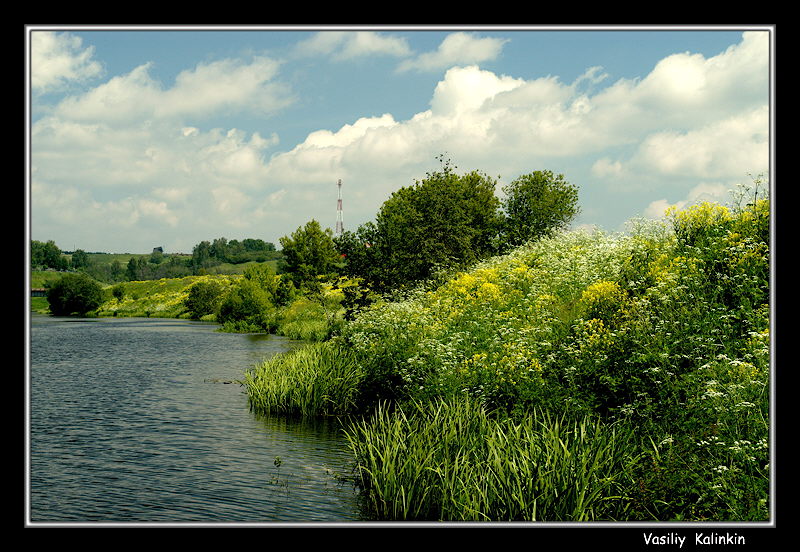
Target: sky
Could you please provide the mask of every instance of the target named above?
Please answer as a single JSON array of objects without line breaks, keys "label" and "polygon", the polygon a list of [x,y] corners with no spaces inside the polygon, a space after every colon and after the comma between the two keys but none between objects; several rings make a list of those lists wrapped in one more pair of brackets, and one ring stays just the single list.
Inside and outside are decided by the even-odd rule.
[{"label": "sky", "polygon": [[423,179],[446,159],[461,173],[479,171],[498,180],[497,191],[521,175],[548,169],[578,187],[581,212],[572,225],[618,232],[633,218],[661,218],[666,208],[707,200],[728,203],[731,190],[761,174],[768,178],[772,157],[774,28],[759,26],[719,27],[383,26],[164,27],[31,26],[26,29],[28,113],[26,195],[30,240],[53,241],[63,250],[118,253],[148,253],[161,246],[165,253],[189,253],[201,240],[258,238],[275,244],[312,219],[333,230],[337,216],[337,182],[341,180],[344,229],[351,230],[373,219],[393,191]]}]

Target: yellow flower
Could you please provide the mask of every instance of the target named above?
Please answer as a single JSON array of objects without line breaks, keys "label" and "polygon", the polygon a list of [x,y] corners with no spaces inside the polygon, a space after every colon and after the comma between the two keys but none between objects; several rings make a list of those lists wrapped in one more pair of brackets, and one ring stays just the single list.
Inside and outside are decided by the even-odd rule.
[{"label": "yellow flower", "polygon": [[501,294],[499,288],[496,284],[489,282],[484,282],[479,288],[477,292],[477,297],[482,300],[488,300],[490,301],[499,298]]}]

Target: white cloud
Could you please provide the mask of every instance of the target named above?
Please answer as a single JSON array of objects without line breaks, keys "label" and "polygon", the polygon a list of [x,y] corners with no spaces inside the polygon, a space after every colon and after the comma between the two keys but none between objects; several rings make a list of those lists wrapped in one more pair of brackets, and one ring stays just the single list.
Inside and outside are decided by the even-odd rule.
[{"label": "white cloud", "polygon": [[749,171],[761,171],[768,167],[768,147],[769,109],[767,105],[741,113],[696,129],[681,132],[671,131],[657,132],[647,136],[641,145],[635,161],[665,175],[689,175],[707,178],[727,177],[745,174]]},{"label": "white cloud", "polygon": [[509,40],[487,37],[481,38],[471,33],[457,32],[448,35],[440,44],[436,51],[420,54],[416,58],[403,61],[398,67],[399,72],[413,70],[426,72],[437,71],[456,65],[465,65],[478,64],[496,59],[502,51],[503,45]]},{"label": "white cloud", "polygon": [[76,121],[102,121],[108,124],[125,123],[150,119],[160,119],[205,118],[221,112],[233,112],[247,109],[257,114],[267,114],[287,106],[293,101],[291,93],[285,86],[273,81],[279,66],[278,62],[262,57],[256,57],[249,64],[238,60],[224,60],[199,65],[192,70],[183,71],[177,76],[174,87],[166,89],[150,75],[150,63],[140,65],[127,74],[116,77],[82,95],[67,98],[55,108],[55,114],[63,118]]},{"label": "white cloud", "polygon": [[440,117],[458,117],[459,115],[480,110],[483,104],[501,93],[513,90],[523,85],[523,80],[503,76],[499,77],[488,71],[480,70],[476,65],[467,67],[455,67],[447,71],[443,80],[437,84],[431,102],[431,106],[433,114]]},{"label": "white cloud", "polygon": [[310,38],[298,44],[295,51],[299,55],[305,56],[322,55],[328,56],[337,61],[342,61],[362,57],[379,55],[397,57],[404,57],[410,54],[410,49],[406,40],[400,37],[386,35],[372,31],[321,31]]},{"label": "white cloud", "polygon": [[81,82],[91,78],[99,76],[102,72],[102,65],[97,61],[92,59],[94,54],[94,47],[82,48],[82,38],[66,33],[57,33],[49,31],[30,31],[30,55],[31,75],[30,79],[32,90],[38,93],[58,89],[71,82]]},{"label": "white cloud", "polygon": [[664,198],[650,203],[644,211],[644,216],[648,218],[657,219],[663,218],[666,212],[670,207],[675,206],[681,208],[685,202],[679,202],[679,204],[673,204]]},{"label": "white cloud", "polygon": [[672,203],[666,199],[662,199],[651,202],[644,210],[644,216],[648,218],[659,219],[665,216],[667,209],[673,207],[679,210],[683,209],[688,206],[706,201],[724,203],[728,198],[730,186],[717,182],[702,182],[690,190],[686,197],[682,200]]},{"label": "white cloud", "polygon": [[623,175],[623,167],[621,161],[613,161],[606,157],[605,157],[598,160],[592,165],[591,174],[596,177],[603,179],[613,179],[618,178]]}]

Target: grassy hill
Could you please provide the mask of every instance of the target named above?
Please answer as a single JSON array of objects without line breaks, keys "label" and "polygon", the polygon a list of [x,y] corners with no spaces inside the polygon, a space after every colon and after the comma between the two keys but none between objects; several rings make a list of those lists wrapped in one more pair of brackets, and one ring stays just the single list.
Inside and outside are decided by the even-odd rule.
[{"label": "grassy hill", "polygon": [[343,326],[338,336],[314,349],[302,349],[268,360],[249,375],[251,403],[265,409],[304,410],[304,405],[287,403],[285,390],[325,388],[319,380],[344,381],[340,368],[345,366],[349,390],[338,390],[343,409],[356,405],[375,414],[348,432],[359,467],[359,482],[377,520],[525,520],[558,521],[621,520],[746,521],[769,519],[769,440],[770,408],[769,201],[735,209],[704,203],[670,215],[669,223],[638,221],[627,234],[568,232],[532,243],[451,277],[436,288],[420,289],[402,301],[377,303]]},{"label": "grassy hill", "polygon": [[[198,282],[213,280],[222,284],[224,289],[228,288],[241,276],[237,275],[206,275],[202,276],[189,276],[181,278],[165,278],[157,280],[138,281],[126,282],[106,287],[109,292],[109,297],[95,313],[99,316],[153,317],[172,318],[188,317],[184,302],[191,286]],[[115,298],[110,292],[112,288],[121,288],[123,294],[121,299]]]}]

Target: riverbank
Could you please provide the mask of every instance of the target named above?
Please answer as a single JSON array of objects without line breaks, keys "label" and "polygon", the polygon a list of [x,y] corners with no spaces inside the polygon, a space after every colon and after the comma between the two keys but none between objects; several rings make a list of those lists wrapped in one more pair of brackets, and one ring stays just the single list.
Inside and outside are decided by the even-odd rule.
[{"label": "riverbank", "polygon": [[[186,305],[193,285],[214,283],[220,296],[224,296],[245,278],[241,275],[222,274],[218,275],[187,276],[180,278],[165,278],[157,280],[133,281],[104,286],[105,301],[96,309],[86,315],[90,317],[164,318],[195,319],[207,322],[217,322],[216,312],[196,317]],[[236,333],[272,333],[298,340],[319,341],[326,339],[343,321],[344,310],[341,306],[342,298],[341,292],[327,284],[321,290],[316,300],[297,294],[284,306],[269,305],[269,311],[264,318],[269,320],[268,326],[251,324],[246,321],[234,321],[220,325],[221,331]],[[43,314],[50,313],[46,297],[31,297],[30,302],[31,311]]]},{"label": "riverbank", "polygon": [[[368,421],[350,430],[351,445],[358,462],[358,481],[377,519],[596,521],[762,521],[770,519],[770,437],[769,202],[763,201],[734,209],[706,203],[672,213],[666,222],[632,222],[629,233],[568,232],[530,244],[454,276],[434,290],[418,290],[403,301],[375,303],[342,328],[325,346],[357,356],[356,401],[345,409],[367,414]],[[289,356],[281,366],[286,378],[296,371]],[[252,395],[263,398],[267,390],[251,388]]]}]

